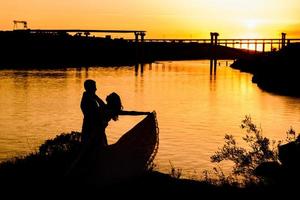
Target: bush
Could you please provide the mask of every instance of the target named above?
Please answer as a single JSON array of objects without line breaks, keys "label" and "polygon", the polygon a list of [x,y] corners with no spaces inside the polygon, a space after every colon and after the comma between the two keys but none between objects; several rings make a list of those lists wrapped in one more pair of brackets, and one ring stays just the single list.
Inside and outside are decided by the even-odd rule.
[{"label": "bush", "polygon": [[68,134],[62,134],[58,136],[52,140],[48,140],[43,144],[39,147],[39,151],[30,154],[26,156],[22,156],[14,158],[4,162],[0,163],[0,177],[14,177],[18,178],[27,177],[33,178],[52,177],[58,177],[64,175],[64,174],[74,160],[78,155],[81,148],[81,141],[80,143],[81,134],[78,132],[72,132]]},{"label": "bush", "polygon": [[[278,155],[277,146],[281,143],[277,143],[274,141],[270,142],[270,140],[262,135],[262,129],[257,127],[252,121],[251,116],[246,116],[244,120],[242,121],[241,128],[246,130],[246,136],[242,138],[245,141],[249,148],[248,149],[238,146],[235,138],[231,135],[226,134],[224,138],[225,142],[224,146],[217,151],[211,158],[211,162],[218,163],[225,160],[233,161],[234,165],[229,180],[239,182],[239,178],[243,180],[243,184],[255,183],[259,182],[259,180],[255,173],[255,169],[261,164],[267,162],[278,162]],[[235,179],[231,177],[237,177]],[[217,173],[220,174],[220,172]]]}]

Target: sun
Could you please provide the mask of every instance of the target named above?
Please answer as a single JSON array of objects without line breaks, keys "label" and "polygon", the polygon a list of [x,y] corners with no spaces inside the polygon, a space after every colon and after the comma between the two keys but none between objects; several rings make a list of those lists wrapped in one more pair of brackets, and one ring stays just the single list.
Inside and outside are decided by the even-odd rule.
[{"label": "sun", "polygon": [[256,28],[258,24],[259,23],[255,20],[247,20],[245,23],[245,24],[248,29],[252,29],[251,30]]}]

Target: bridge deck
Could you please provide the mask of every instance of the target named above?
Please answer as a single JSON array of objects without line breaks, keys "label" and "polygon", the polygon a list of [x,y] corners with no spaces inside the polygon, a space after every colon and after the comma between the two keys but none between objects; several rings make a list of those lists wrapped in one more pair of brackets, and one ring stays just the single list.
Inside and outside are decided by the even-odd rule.
[{"label": "bridge deck", "polygon": [[75,33],[82,32],[99,33],[144,33],[147,31],[139,30],[105,30],[87,29],[29,29],[26,31],[33,32],[37,32],[44,33],[42,32],[51,33],[62,33],[69,32],[67,33],[73,32],[77,32]]}]

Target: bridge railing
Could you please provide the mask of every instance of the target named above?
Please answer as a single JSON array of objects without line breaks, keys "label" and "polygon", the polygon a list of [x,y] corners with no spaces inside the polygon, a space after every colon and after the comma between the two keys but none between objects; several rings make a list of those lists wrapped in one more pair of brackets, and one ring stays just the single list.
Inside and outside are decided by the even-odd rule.
[{"label": "bridge railing", "polygon": [[[281,49],[282,47],[283,40],[281,39],[275,38],[257,39],[253,38],[249,39],[241,39],[236,38],[232,39],[218,39],[217,42],[218,45],[229,47],[240,49],[245,49],[265,52],[266,51],[272,51],[276,49]],[[211,39],[164,39],[158,38],[160,39],[144,39],[143,41],[147,43],[151,42],[156,43],[192,43],[207,44],[211,44]],[[286,39],[284,43],[286,44],[299,42],[300,44],[300,39],[296,38],[292,38],[290,39]],[[134,42],[134,40],[127,40],[130,41]]]}]

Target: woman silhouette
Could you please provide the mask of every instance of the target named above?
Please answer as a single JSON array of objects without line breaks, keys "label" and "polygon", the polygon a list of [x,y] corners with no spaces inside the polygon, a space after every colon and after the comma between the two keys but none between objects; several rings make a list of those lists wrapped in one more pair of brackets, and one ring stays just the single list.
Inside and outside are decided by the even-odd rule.
[{"label": "woman silhouette", "polygon": [[104,135],[106,140],[106,144],[107,146],[107,141],[106,137],[105,130],[108,125],[109,121],[112,120],[117,121],[120,114],[121,115],[133,115],[131,116],[138,115],[147,115],[151,113],[152,112],[148,112],[130,111],[124,111],[123,108],[120,96],[117,93],[113,92],[106,97],[106,106],[104,107],[102,116],[100,120],[101,120],[102,125],[103,129],[102,131],[104,131],[99,135]]}]

